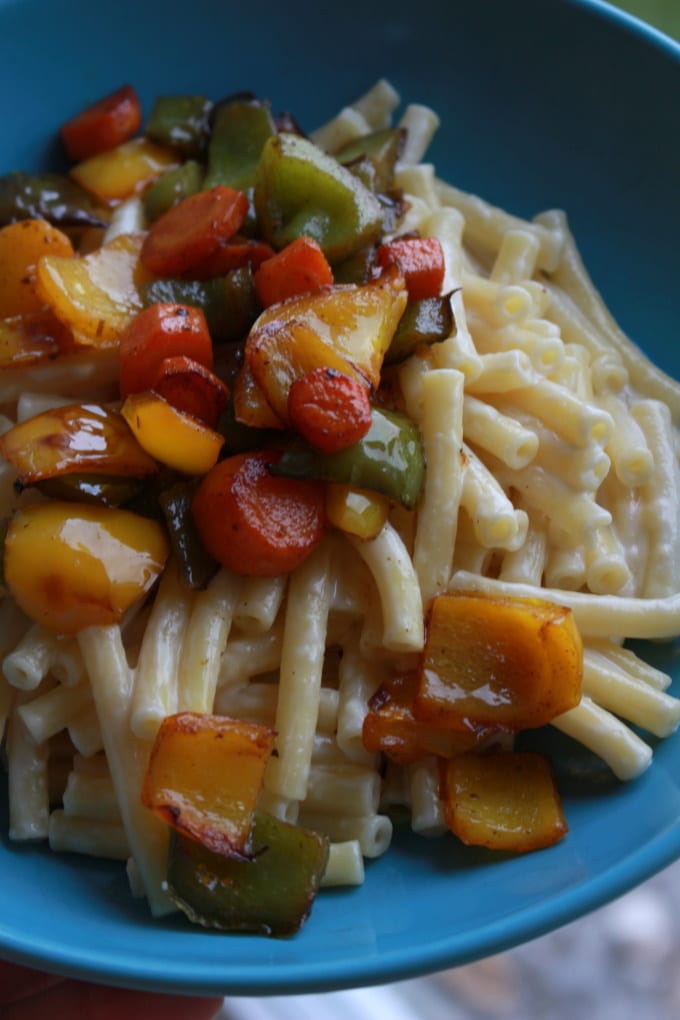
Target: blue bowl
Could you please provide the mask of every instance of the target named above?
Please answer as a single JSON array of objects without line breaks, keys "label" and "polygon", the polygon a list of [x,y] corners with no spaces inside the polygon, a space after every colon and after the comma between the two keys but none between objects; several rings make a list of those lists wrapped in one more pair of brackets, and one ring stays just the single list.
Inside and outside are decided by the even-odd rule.
[{"label": "blue bowl", "polygon": [[[272,99],[276,108],[293,111],[305,127],[316,127],[382,76],[390,78],[405,100],[429,104],[441,114],[442,125],[429,155],[441,176],[524,217],[555,206],[566,209],[590,272],[622,327],[671,375],[680,376],[677,323],[680,151],[680,46],[604,4],[582,0],[425,0],[417,6],[393,0],[315,6],[302,1],[252,4],[119,0],[114,6],[70,0],[0,0],[0,77],[1,171],[46,167],[55,160],[55,125],[127,80],[138,89],[147,111],[158,93],[197,91],[216,97],[245,88]],[[608,782],[593,764],[566,740],[558,756],[571,832],[551,850],[519,858],[492,858],[465,849],[448,838],[432,842],[401,833],[387,856],[370,864],[363,888],[322,893],[303,932],[290,939],[220,936],[191,928],[179,918],[152,921],[144,905],[130,898],[123,868],[8,843],[5,802],[0,816],[0,955],[60,972],[138,988],[226,994],[274,994],[329,989],[401,979],[489,955],[546,932],[613,898],[674,860],[680,852],[680,735],[659,744],[652,767],[638,781],[624,786]],[[678,644],[645,647],[645,655],[674,675],[679,694]]]}]

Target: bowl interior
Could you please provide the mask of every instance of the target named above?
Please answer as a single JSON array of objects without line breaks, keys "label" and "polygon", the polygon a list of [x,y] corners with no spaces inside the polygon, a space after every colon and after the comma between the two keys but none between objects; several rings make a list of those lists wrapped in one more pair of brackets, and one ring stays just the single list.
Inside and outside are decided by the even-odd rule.
[{"label": "bowl interior", "polygon": [[[51,0],[0,0],[1,172],[56,165],[55,127],[85,104],[127,81],[137,87],[147,111],[158,93],[202,92],[214,98],[245,88],[271,99],[275,110],[289,110],[311,130],[383,76],[391,80],[406,102],[422,102],[436,109],[443,121],[430,153],[439,175],[525,217],[555,206],[566,209],[590,272],[623,328],[671,374],[680,375],[676,338],[680,165],[677,117],[680,80],[680,49],[595,3],[560,0],[429,0],[417,7],[395,0],[318,7],[299,1],[250,5],[196,0],[188,7],[173,0],[119,1],[114,7],[62,0],[56,9]],[[632,786],[612,785],[591,760],[565,741],[560,754],[571,834],[560,846],[528,858],[494,859],[458,847],[451,838],[431,843],[401,833],[392,852],[370,865],[364,888],[322,894],[303,933],[288,941],[216,936],[189,928],[177,919],[155,922],[128,894],[124,869],[95,862],[51,857],[40,848],[10,846],[1,817],[0,861],[8,879],[0,905],[0,954],[132,986],[238,994],[313,990],[402,978],[497,951],[594,908],[669,862],[680,852],[680,742],[675,736],[659,747],[653,768]],[[677,677],[678,646],[655,646],[645,652]]]}]

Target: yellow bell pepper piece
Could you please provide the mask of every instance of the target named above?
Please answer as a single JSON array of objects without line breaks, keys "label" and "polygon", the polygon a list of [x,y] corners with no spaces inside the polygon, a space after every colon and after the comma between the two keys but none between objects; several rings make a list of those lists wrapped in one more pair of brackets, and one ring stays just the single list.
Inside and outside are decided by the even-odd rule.
[{"label": "yellow bell pepper piece", "polygon": [[135,138],[125,142],[113,149],[88,158],[71,169],[70,176],[81,186],[101,201],[107,203],[123,200],[138,192],[179,162],[176,152],[158,145],[145,138]]},{"label": "yellow bell pepper piece", "polygon": [[414,714],[421,720],[458,729],[474,729],[485,726],[514,731],[542,726],[579,703],[581,697],[583,664],[582,643],[570,610],[541,599],[495,597],[477,593],[457,592],[438,596],[433,600],[428,623],[426,644],[420,670],[420,687],[414,703]]},{"label": "yellow bell pepper piece", "polygon": [[444,808],[447,825],[456,836],[468,845],[483,846],[490,849],[523,853],[553,845],[565,835],[568,829],[550,764],[543,755],[526,752],[495,752],[462,754],[447,762],[444,769]]},{"label": "yellow bell pepper piece", "polygon": [[214,852],[242,859],[250,858],[247,846],[257,800],[261,790],[266,765],[274,747],[275,731],[261,725],[209,714],[184,712],[166,718],[160,727],[153,746],[141,793],[142,802],[179,831],[189,835]]},{"label": "yellow bell pepper piece", "polygon": [[4,557],[5,581],[18,606],[33,620],[52,630],[62,633],[73,633],[92,625],[110,625],[119,621],[126,610],[148,592],[163,569],[169,553],[169,545],[164,529],[156,522],[125,510],[57,501],[29,504],[15,513],[8,526]]},{"label": "yellow bell pepper piece", "polygon": [[340,530],[363,539],[373,539],[382,529],[387,519],[389,507],[388,501],[381,495],[354,488],[348,485],[337,483],[328,483],[326,490],[326,512],[330,523]]},{"label": "yellow bell pepper piece", "polygon": [[158,471],[157,462],[139,445],[122,416],[114,410],[98,404],[74,404],[48,410],[16,424],[0,437],[0,451],[15,468],[22,483],[28,485],[44,479],[75,472],[90,472],[121,476],[141,477]]},{"label": "yellow bell pepper piece", "polygon": [[36,290],[36,265],[42,256],[49,255],[72,258],[74,253],[71,241],[65,234],[42,219],[26,219],[8,225],[0,229],[0,318],[36,313],[42,309],[43,303]]},{"label": "yellow bell pepper piece", "polygon": [[189,475],[202,475],[211,469],[217,460],[225,438],[196,419],[176,409],[161,397],[150,390],[129,395],[121,408],[121,412],[141,447],[162,464]]},{"label": "yellow bell pepper piece", "polygon": [[120,333],[143,305],[137,286],[142,278],[138,260],[144,235],[119,235],[107,245],[84,257],[68,258],[47,255],[39,260],[37,268],[37,292],[42,301],[50,307],[56,317],[73,331],[79,343],[102,347],[117,344]]},{"label": "yellow bell pepper piece", "polygon": [[302,323],[322,341],[354,366],[374,389],[379,385],[383,360],[407,303],[407,297],[403,277],[388,275],[366,285],[336,285],[273,305],[262,313],[254,325],[253,332],[274,321],[284,324]]}]

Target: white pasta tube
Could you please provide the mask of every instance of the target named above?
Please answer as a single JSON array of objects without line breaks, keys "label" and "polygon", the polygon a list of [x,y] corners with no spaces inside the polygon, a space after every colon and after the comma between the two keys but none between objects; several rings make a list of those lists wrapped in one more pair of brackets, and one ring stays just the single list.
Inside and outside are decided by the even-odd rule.
[{"label": "white pasta tube", "polygon": [[73,770],[69,773],[62,799],[64,813],[72,816],[117,822],[122,824],[114,787],[110,775],[89,774],[82,770]]},{"label": "white pasta tube", "polygon": [[526,229],[516,229],[507,231],[502,237],[490,274],[490,279],[501,284],[510,283],[517,283],[531,278],[536,268],[540,247],[538,239],[534,233]]},{"label": "white pasta tube", "polygon": [[14,686],[22,690],[31,690],[36,688],[50,671],[65,684],[78,683],[83,677],[82,661],[74,638],[57,634],[37,624],[33,624],[21,638],[11,652],[5,656],[3,663],[3,671],[8,681]]},{"label": "white pasta tube", "polygon": [[524,351],[514,349],[488,353],[480,355],[481,371],[475,379],[466,381],[466,395],[471,395],[503,393],[531,384],[535,377],[531,359]]},{"label": "white pasta tube", "polygon": [[385,648],[397,652],[420,651],[424,643],[423,603],[417,576],[412,561],[398,533],[388,521],[374,539],[363,540],[347,537],[366,564],[374,577],[379,594],[384,628],[382,642]]},{"label": "white pasta tube", "polygon": [[491,453],[510,468],[523,468],[534,459],[539,445],[539,439],[535,432],[525,427],[515,419],[499,411],[493,405],[466,394],[463,401],[463,431],[466,441]]},{"label": "white pasta tube", "polygon": [[49,805],[48,766],[49,745],[45,742],[36,743],[18,712],[19,706],[16,702],[9,721],[6,746],[8,772],[9,828],[10,839],[20,841],[45,839],[48,833]]},{"label": "white pasta tube", "polygon": [[576,707],[553,719],[551,724],[592,751],[605,761],[620,780],[626,781],[638,777],[651,764],[652,754],[651,747],[647,744],[614,715],[597,705],[585,695]]},{"label": "white pasta tube", "polygon": [[367,858],[376,858],[385,853],[391,844],[393,832],[393,826],[389,816],[382,814],[374,814],[362,817],[345,817],[334,815],[310,813],[300,811],[299,824],[325,834],[334,842],[356,840],[360,847],[362,855]]},{"label": "white pasta tube", "polygon": [[348,143],[369,133],[371,129],[364,115],[355,107],[345,107],[328,122],[312,131],[310,138],[315,145],[328,152],[335,152]]},{"label": "white pasta tube", "polygon": [[67,814],[58,808],[50,813],[48,834],[50,849],[56,852],[76,853],[106,859],[123,861],[129,857],[130,851],[124,827],[121,823],[95,819],[88,817],[82,818]]},{"label": "white pasta tube", "polygon": [[437,113],[430,108],[421,104],[408,104],[399,122],[399,127],[405,129],[406,133],[405,145],[400,156],[400,165],[405,166],[421,163],[426,152],[440,124],[440,119]]},{"label": "white pasta tube", "polygon": [[191,596],[182,585],[175,567],[171,562],[162,577],[144,635],[136,668],[131,721],[133,732],[142,739],[153,739],[163,719],[178,710],[178,677],[182,645],[191,609]]},{"label": "white pasta tube", "polygon": [[324,888],[340,886],[357,886],[363,884],[365,877],[365,868],[359,840],[353,839],[340,842],[330,842],[328,859],[324,873],[321,879],[320,886]]},{"label": "white pasta tube", "polygon": [[562,227],[558,224],[548,226],[535,222],[530,223],[510,214],[479,197],[462,191],[443,181],[438,181],[438,191],[441,202],[452,206],[460,211],[465,218],[465,241],[474,249],[480,248],[484,251],[496,253],[500,247],[504,235],[511,230],[521,230],[533,233],[539,244],[539,250],[536,262],[536,268],[550,272],[554,270],[560,262],[565,239]]},{"label": "white pasta tube", "polygon": [[475,536],[479,544],[487,548],[511,549],[520,547],[524,541],[528,528],[528,518],[526,512],[515,507],[493,474],[472,450],[464,446],[466,462],[463,478],[461,504],[471,518]]},{"label": "white pasta tube", "polygon": [[535,584],[540,585],[545,567],[547,547],[547,535],[543,519],[535,515],[528,515],[529,525],[524,542],[517,549],[506,551],[503,557],[499,573],[500,579],[507,582]]},{"label": "white pasta tube", "polygon": [[218,682],[218,686],[237,686],[245,683],[248,679],[271,672],[279,667],[283,635],[283,620],[274,625],[268,632],[261,634],[230,635],[223,653]]},{"label": "white pasta tube", "polygon": [[391,122],[392,115],[399,105],[400,95],[388,80],[382,78],[377,80],[375,84],[352,103],[352,107],[362,115],[373,131],[388,127]]},{"label": "white pasta tube", "polygon": [[233,620],[234,624],[239,630],[249,633],[262,633],[270,631],[277,617],[285,596],[287,576],[276,577],[247,577],[242,579],[239,599],[235,608]]},{"label": "white pasta tube", "polygon": [[197,593],[192,603],[182,646],[177,679],[179,711],[212,712],[223,652],[226,645],[240,589],[240,578],[223,568],[218,572],[205,590]]},{"label": "white pasta tube", "polygon": [[303,800],[306,793],[316,727],[325,650],[327,623],[331,591],[329,576],[330,546],[323,542],[293,573],[290,578],[281,659],[279,688],[275,724],[277,732],[277,756],[269,760],[265,774],[265,785],[270,792],[290,799]]},{"label": "white pasta tube", "polygon": [[643,681],[626,673],[618,667],[604,663],[601,658],[593,655],[586,649],[584,653],[583,690],[594,702],[635,725],[660,737],[667,737],[676,730],[680,721],[680,700],[675,698]]},{"label": "white pasta tube", "polygon": [[17,710],[36,743],[40,743],[47,740],[68,726],[71,720],[93,703],[89,684],[85,682],[73,687],[58,685],[30,700],[22,703]]},{"label": "white pasta tube", "polygon": [[428,756],[408,766],[406,770],[411,810],[411,826],[414,831],[425,836],[439,836],[446,832],[447,828],[440,796],[440,778],[438,761],[433,757]]},{"label": "white pasta tube", "polygon": [[421,430],[427,467],[424,490],[419,509],[413,556],[413,564],[419,583],[423,604],[442,591],[448,582],[453,561],[458,513],[463,483],[461,456],[464,400],[463,396],[464,378],[460,371],[448,369],[434,369],[423,377],[424,414]]},{"label": "white pasta tube", "polygon": [[642,516],[649,542],[648,546],[646,571],[642,594],[647,597],[665,596],[680,589],[680,473],[675,447],[675,437],[669,409],[659,401],[646,400],[633,405],[632,412],[643,433],[654,460],[654,469],[648,481],[642,488]]},{"label": "white pasta tube", "polygon": [[361,817],[377,813],[380,799],[380,774],[374,769],[354,763],[341,764],[315,765],[310,769],[306,794],[300,809],[305,812],[329,814],[345,817]]},{"label": "white pasta tube", "polygon": [[371,759],[363,744],[362,733],[364,720],[368,709],[368,701],[378,689],[386,677],[388,672],[386,664],[373,658],[369,659],[361,654],[358,641],[354,638],[343,645],[343,654],[339,665],[337,737],[337,743],[339,747],[349,759],[362,763]]},{"label": "white pasta tube", "polygon": [[671,639],[680,632],[680,593],[660,598],[633,598],[621,596],[597,595],[581,592],[573,592],[522,584],[508,584],[497,579],[484,577],[458,570],[452,577],[449,590],[466,589],[486,592],[491,595],[541,599],[570,608],[582,636],[658,639]]},{"label": "white pasta tube", "polygon": [[647,484],[650,480],[654,467],[654,458],[649,448],[643,431],[627,405],[621,398],[614,394],[604,393],[599,396],[599,403],[612,417],[615,426],[607,446],[607,451],[617,476],[622,484],[633,487]]},{"label": "white pasta tube", "polygon": [[586,575],[585,552],[583,545],[579,544],[561,547],[552,544],[545,562],[544,579],[545,585],[551,588],[577,591],[586,585]]},{"label": "white pasta tube", "polygon": [[119,626],[89,627],[79,633],[78,637],[98,712],[106,755],[130,851],[135,860],[152,913],[157,916],[176,910],[165,889],[168,845],[168,826],[142,805],[140,795],[151,745],[135,736],[130,725],[133,690],[133,677],[126,658]]},{"label": "white pasta tube", "polygon": [[589,638],[585,644],[585,648],[591,660],[601,662],[609,668],[616,669],[631,677],[640,680],[658,690],[665,691],[671,684],[671,677],[663,671],[656,668],[637,655],[632,650],[606,638]]},{"label": "white pasta tube", "polygon": [[628,593],[632,580],[632,576],[620,543],[612,526],[596,528],[585,548],[586,581],[591,592],[602,594],[611,594]]},{"label": "white pasta tube", "polygon": [[96,754],[103,749],[103,739],[96,707],[94,703],[70,719],[68,726],[69,737],[74,746],[81,755],[88,757]]}]

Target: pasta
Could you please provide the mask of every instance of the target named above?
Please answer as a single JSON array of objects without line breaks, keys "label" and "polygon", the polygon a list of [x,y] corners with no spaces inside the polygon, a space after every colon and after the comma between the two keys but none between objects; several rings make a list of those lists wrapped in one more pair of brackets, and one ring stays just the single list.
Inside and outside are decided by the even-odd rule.
[{"label": "pasta", "polygon": [[[5,740],[12,840],[47,840],[51,849],[126,861],[132,890],[146,897],[155,916],[177,909],[166,880],[171,828],[140,799],[165,721],[184,715],[227,717],[276,734],[257,797],[257,812],[320,834],[328,841],[321,886],[358,885],[365,879],[365,860],[385,854],[393,838],[393,808],[406,809],[413,832],[438,838],[451,828],[442,789],[442,760],[467,751],[405,753],[399,726],[378,751],[366,740],[367,717],[387,697],[396,681],[406,685],[424,666],[433,603],[456,592],[565,608],[582,643],[582,688],[579,702],[549,723],[600,757],[620,781],[633,780],[652,763],[652,738],[667,738],[680,724],[680,702],[668,690],[672,678],[622,645],[627,638],[671,640],[680,635],[680,549],[679,384],[654,367],[617,326],[587,275],[563,212],[551,210],[526,221],[438,179],[426,153],[440,118],[426,107],[411,103],[389,135],[401,99],[383,79],[310,135],[318,161],[349,151],[376,130],[400,140],[392,155],[396,218],[380,244],[413,232],[444,254],[437,294],[452,315],[437,335],[392,361],[389,344],[409,303],[407,272],[391,263],[365,283],[378,311],[347,338],[329,306],[306,313],[303,294],[286,297],[242,331],[257,352],[231,375],[233,409],[240,384],[248,396],[239,423],[280,437],[266,476],[283,477],[288,433],[309,438],[293,414],[293,387],[318,371],[352,378],[372,390],[371,429],[379,412],[409,422],[385,447],[400,446],[401,467],[383,462],[380,476],[289,475],[304,484],[335,486],[344,512],[324,527],[301,560],[250,572],[219,559],[200,532],[211,563],[199,581],[188,583],[182,543],[168,545],[160,568],[137,598],[121,599],[115,620],[87,616],[67,633],[30,614],[10,582],[0,604],[0,738]],[[0,391],[5,452],[17,425],[86,400],[120,414],[119,352],[74,330],[76,348],[46,363],[1,366]],[[152,234],[148,210],[135,194],[123,197],[94,250]],[[33,490],[9,455],[0,467],[0,502],[18,514],[47,503],[50,493]],[[199,496],[184,475],[208,476],[213,467],[188,472],[173,459],[181,445],[174,432],[167,460],[157,457],[194,509]],[[314,334],[289,362],[267,343],[293,301],[285,342],[296,343],[296,328]],[[440,739],[444,727],[415,715],[411,701],[408,734]],[[423,479],[414,497],[390,490],[390,470],[410,479],[422,468]],[[249,556],[249,522],[230,522],[232,544]],[[479,748],[512,748],[512,734],[500,727]],[[145,453],[142,403],[126,422]],[[270,400],[268,371],[288,387],[287,403]],[[374,337],[395,318],[375,365]],[[340,449],[316,448],[340,460],[370,432]]]}]

